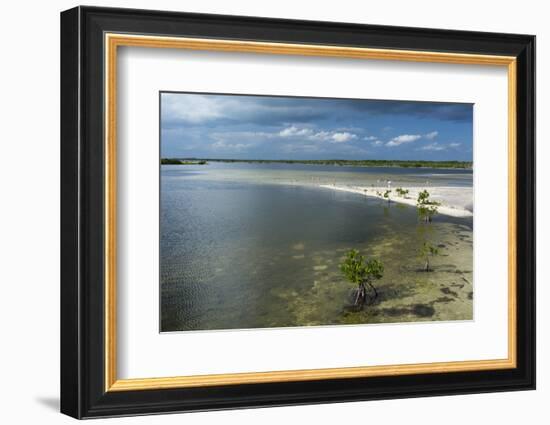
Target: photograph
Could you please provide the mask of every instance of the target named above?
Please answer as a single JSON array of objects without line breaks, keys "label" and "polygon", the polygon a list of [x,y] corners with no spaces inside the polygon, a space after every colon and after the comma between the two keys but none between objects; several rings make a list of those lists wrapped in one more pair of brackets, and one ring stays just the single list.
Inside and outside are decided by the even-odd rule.
[{"label": "photograph", "polygon": [[160,332],[384,324],[473,320],[475,294],[473,276],[474,171],[473,138],[474,104],[409,100],[359,99],[161,91],[160,95],[160,203]]}]

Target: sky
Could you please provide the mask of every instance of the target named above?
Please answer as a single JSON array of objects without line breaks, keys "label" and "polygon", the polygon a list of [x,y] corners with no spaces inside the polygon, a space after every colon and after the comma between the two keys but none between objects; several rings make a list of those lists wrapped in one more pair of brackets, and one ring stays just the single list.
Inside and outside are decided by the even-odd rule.
[{"label": "sky", "polygon": [[288,159],[295,160],[318,159],[361,159],[448,160],[472,161],[473,104],[349,99],[337,99],[181,93],[161,93],[161,156],[182,158],[243,159]]}]

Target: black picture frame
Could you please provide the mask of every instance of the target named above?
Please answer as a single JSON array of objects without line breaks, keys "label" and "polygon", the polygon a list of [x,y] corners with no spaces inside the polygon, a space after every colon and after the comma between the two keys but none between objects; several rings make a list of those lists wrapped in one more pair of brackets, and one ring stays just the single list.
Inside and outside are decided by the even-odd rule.
[{"label": "black picture frame", "polygon": [[[77,7],[61,13],[61,412],[76,418],[81,418],[305,404],[535,389],[535,37],[530,35],[504,34],[321,22],[91,7]],[[517,367],[512,369],[286,382],[114,392],[105,392],[104,291],[104,200],[105,174],[103,137],[104,131],[104,32],[130,33],[287,43],[301,43],[338,46],[515,56],[517,60],[517,345]]]}]

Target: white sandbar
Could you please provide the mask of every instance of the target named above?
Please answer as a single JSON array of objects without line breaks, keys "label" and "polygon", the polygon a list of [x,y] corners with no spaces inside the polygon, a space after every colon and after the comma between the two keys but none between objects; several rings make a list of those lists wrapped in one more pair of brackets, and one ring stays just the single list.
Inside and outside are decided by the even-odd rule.
[{"label": "white sandbar", "polygon": [[[430,193],[430,199],[439,202],[438,213],[445,215],[457,217],[469,217],[473,216],[473,189],[470,187],[404,187],[403,189],[409,190],[408,194],[404,196],[399,196],[394,187],[390,187],[391,191],[389,194],[389,201],[415,206],[419,192],[426,190]],[[383,195],[389,187],[358,186],[354,186],[331,184],[323,184],[318,187],[329,189],[360,194],[366,196],[387,200]]]}]

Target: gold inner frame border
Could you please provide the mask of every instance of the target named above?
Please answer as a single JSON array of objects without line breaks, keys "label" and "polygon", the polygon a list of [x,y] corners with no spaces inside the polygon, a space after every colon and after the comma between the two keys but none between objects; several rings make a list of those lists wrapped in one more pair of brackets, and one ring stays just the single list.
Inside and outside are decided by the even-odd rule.
[{"label": "gold inner frame border", "polygon": [[[168,37],[159,36],[106,33],[104,37],[105,57],[105,84],[104,88],[105,108],[104,122],[105,172],[104,198],[105,202],[105,270],[104,275],[105,305],[104,329],[105,345],[105,366],[104,373],[105,391],[128,391],[264,383],[404,375],[427,373],[442,373],[507,369],[515,368],[517,364],[516,341],[517,322],[516,317],[517,254],[516,139],[516,88],[517,84],[516,57],[505,56],[367,48],[212,39]],[[414,62],[504,66],[508,74],[508,357],[503,359],[350,367],[183,376],[117,379],[117,358],[116,288],[117,244],[116,239],[117,183],[116,179],[117,147],[117,51],[120,46],[136,47],[182,49],[247,53],[312,56]]]}]

